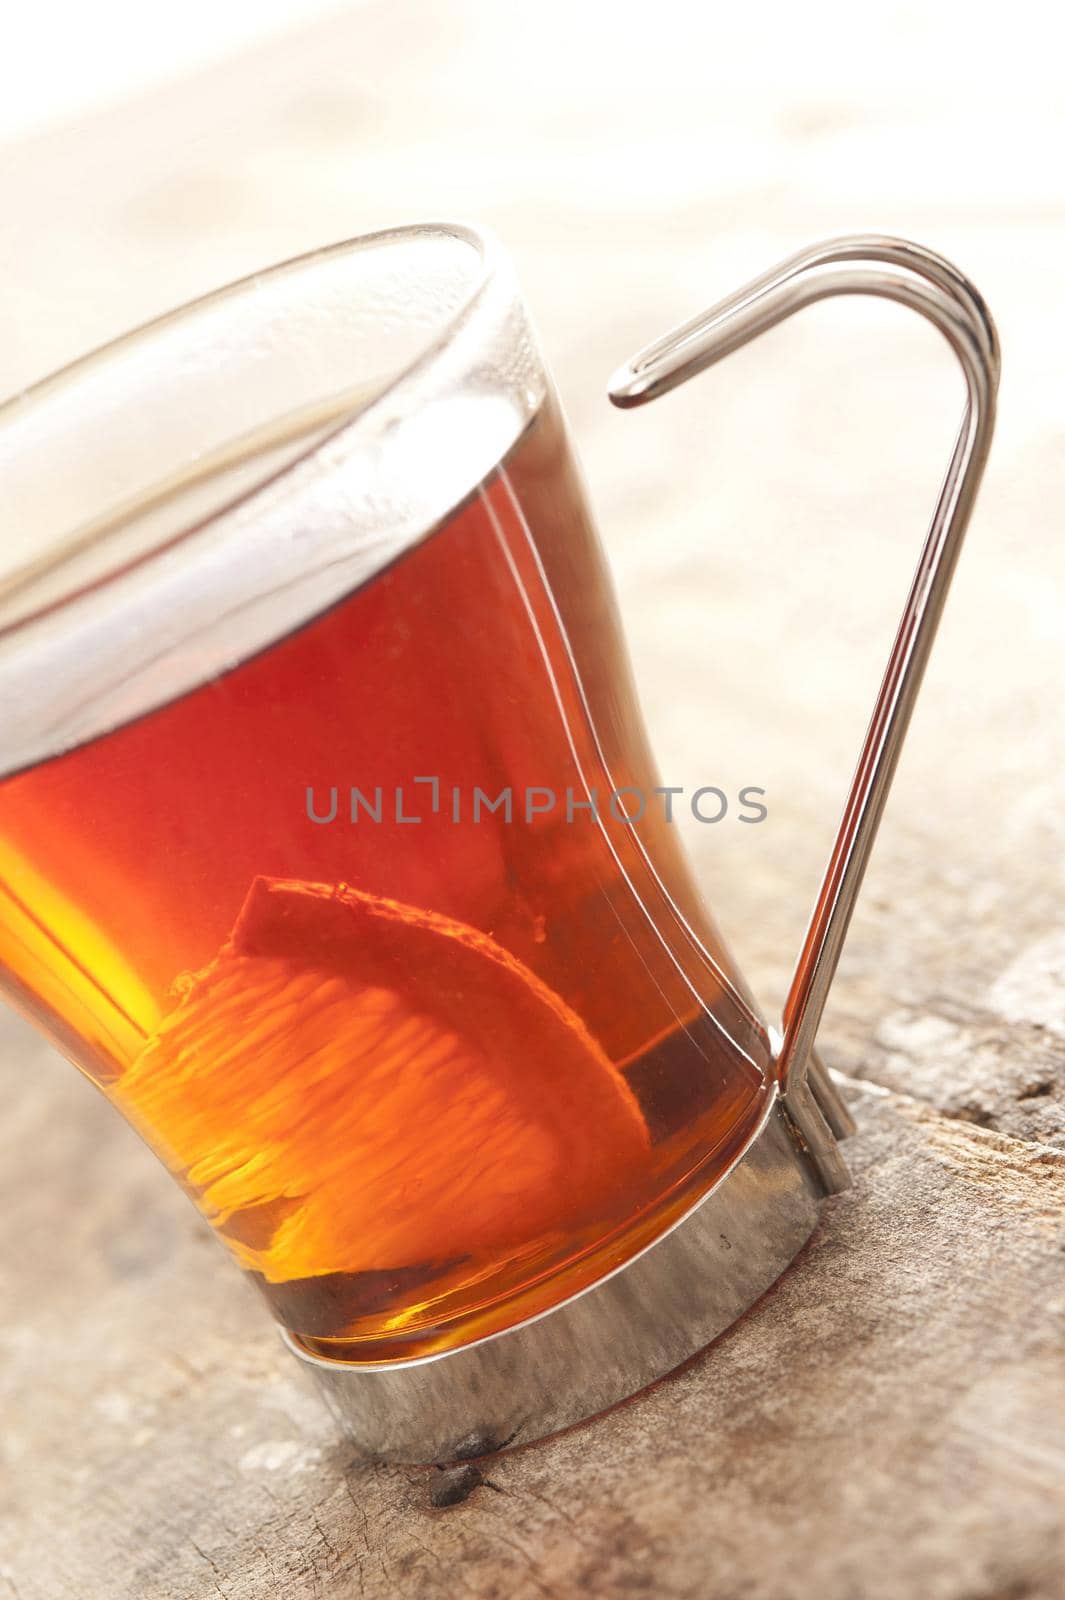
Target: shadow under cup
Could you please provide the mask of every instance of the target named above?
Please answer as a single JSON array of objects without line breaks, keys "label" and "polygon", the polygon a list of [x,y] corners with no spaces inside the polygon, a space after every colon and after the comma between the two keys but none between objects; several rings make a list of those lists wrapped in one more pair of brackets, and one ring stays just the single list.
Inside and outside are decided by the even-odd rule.
[{"label": "shadow under cup", "polygon": [[463,229],[404,229],[322,252],[232,287],[109,347],[0,410],[0,459],[9,488],[0,594],[0,987],[90,1076],[158,1153],[297,1340],[317,1354],[355,1362],[395,1361],[452,1349],[550,1308],[633,1257],[703,1196],[753,1139],[770,1099],[769,1040],[693,886],[659,797],[602,556],[561,418],[505,258]]}]

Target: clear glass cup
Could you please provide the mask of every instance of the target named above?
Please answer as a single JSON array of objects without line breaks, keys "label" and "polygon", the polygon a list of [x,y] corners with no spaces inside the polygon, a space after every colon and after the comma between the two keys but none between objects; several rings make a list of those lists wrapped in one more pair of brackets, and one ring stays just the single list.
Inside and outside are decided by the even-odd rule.
[{"label": "clear glass cup", "polygon": [[417,227],[359,239],[248,279],[116,342],[0,409],[6,520],[0,570],[0,985],[142,1133],[303,1348],[323,1358],[375,1363],[430,1356],[512,1326],[596,1282],[665,1233],[735,1162],[763,1122],[772,1087],[770,1041],[684,864],[642,727],[608,578],[560,410],[505,257],[485,237],[457,227]]},{"label": "clear glass cup", "polygon": [[764,1027],[677,849],[675,793],[659,784],[639,714],[608,578],[561,414],[505,256],[474,230],[439,225],[373,235],[257,275],[125,338],[0,408],[0,991],[35,1021],[142,1133],[267,1299],[289,1340],[364,1451],[391,1459],[440,1460],[538,1436],[602,1409],[674,1367],[734,1320],[785,1268],[815,1226],[820,1198],[849,1181],[836,1145],[852,1125],[812,1046],[990,446],[999,366],[997,335],[983,300],[955,267],[918,245],[879,236],[829,241],[802,252],[643,351],[615,377],[610,396],[624,406],[656,398],[811,303],[833,294],[881,294],[916,309],[943,332],[964,370],[967,402],[776,1035]]}]

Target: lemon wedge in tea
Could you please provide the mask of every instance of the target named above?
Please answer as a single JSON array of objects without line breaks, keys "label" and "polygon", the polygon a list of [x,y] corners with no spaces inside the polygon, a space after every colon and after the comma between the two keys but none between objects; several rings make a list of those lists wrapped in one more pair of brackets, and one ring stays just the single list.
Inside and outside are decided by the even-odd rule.
[{"label": "lemon wedge in tea", "polygon": [[524,964],[483,932],[455,920],[344,886],[259,877],[252,885],[229,940],[206,968],[180,981],[179,1000],[112,1092],[184,1181],[245,1266],[274,1283],[326,1273],[388,1271],[415,1263],[454,1262],[515,1248],[610,1211],[644,1165],[650,1140],[633,1092],[575,1013]]}]

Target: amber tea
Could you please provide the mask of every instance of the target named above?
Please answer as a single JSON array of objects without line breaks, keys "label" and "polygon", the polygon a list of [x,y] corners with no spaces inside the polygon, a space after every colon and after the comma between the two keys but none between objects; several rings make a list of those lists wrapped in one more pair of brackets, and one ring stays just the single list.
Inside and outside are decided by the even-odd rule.
[{"label": "amber tea", "polygon": [[155,1148],[293,1334],[317,1352],[365,1361],[427,1353],[513,1323],[600,1277],[656,1235],[717,1179],[747,1140],[763,1111],[769,1044],[693,891],[661,808],[629,823],[605,797],[655,785],[606,577],[557,409],[547,401],[499,466],[430,533],[303,625],[160,707],[0,782],[0,961],[11,995],[68,1051]]}]

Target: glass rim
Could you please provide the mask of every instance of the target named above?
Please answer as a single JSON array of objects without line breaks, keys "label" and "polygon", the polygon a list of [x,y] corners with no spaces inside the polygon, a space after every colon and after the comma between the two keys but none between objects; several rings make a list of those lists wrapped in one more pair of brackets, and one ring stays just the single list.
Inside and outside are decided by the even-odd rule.
[{"label": "glass rim", "polygon": [[[461,222],[408,224],[356,236],[251,273],[120,335],[0,405],[0,454],[13,468],[8,516],[22,541],[0,577],[0,777],[63,753],[215,678],[332,605],[414,547],[496,469],[550,393],[550,383],[509,257],[488,230]],[[419,258],[404,251],[434,241],[445,247]],[[226,304],[242,308],[228,323]]]},{"label": "glass rim", "polygon": [[57,574],[88,544],[102,541],[138,516],[137,507],[117,515],[100,534],[79,538],[76,529],[58,535],[53,551],[0,575],[0,604],[15,601],[15,616],[7,621],[0,611],[0,641],[74,603],[88,593],[103,588],[129,570],[151,562],[164,550],[201,534],[223,518],[261,497],[342,436],[371,431],[398,394],[435,366],[443,354],[465,343],[493,284],[499,280],[506,257],[491,230],[461,220],[401,224],[353,236],[277,261],[189,299],[112,337],[0,401],[0,434],[31,405],[45,404],[158,335],[179,328],[270,281],[371,247],[436,238],[451,238],[470,247],[478,258],[479,268],[464,299],[409,360],[403,363],[368,399],[270,471],[205,514],[191,519],[168,538],[149,544],[131,561],[109,569],[85,584],[75,584],[55,598],[20,612],[16,603],[20,590],[31,590],[44,574]]}]

